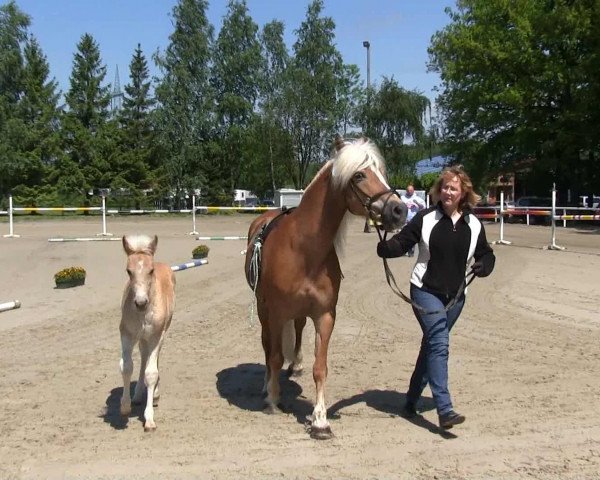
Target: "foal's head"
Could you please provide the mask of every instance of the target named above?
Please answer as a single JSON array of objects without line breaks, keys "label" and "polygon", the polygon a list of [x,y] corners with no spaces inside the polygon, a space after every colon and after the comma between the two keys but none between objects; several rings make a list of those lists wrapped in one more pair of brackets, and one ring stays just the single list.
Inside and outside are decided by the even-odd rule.
[{"label": "foal's head", "polygon": [[129,282],[128,286],[133,292],[135,306],[140,310],[145,309],[149,302],[150,289],[152,284],[154,271],[154,254],[156,250],[158,240],[157,236],[151,237],[143,235],[131,235],[129,236],[123,236],[122,241],[124,249],[128,256],[126,269],[129,276]]},{"label": "foal's head", "polygon": [[396,193],[388,184],[386,180],[385,166],[383,158],[375,144],[364,137],[350,142],[344,141],[340,136],[336,136],[335,143],[336,154],[333,159],[333,169],[332,180],[336,188],[345,189],[346,202],[349,211],[356,215],[366,215],[387,231],[393,231],[403,226],[406,220],[407,208]]}]

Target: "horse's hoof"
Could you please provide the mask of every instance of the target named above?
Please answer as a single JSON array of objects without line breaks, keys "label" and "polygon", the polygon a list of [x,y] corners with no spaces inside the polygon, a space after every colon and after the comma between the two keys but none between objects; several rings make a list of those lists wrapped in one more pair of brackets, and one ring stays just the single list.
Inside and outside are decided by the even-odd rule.
[{"label": "horse's hoof", "polygon": [[144,424],[144,431],[147,432],[154,432],[156,429],[157,428],[155,424],[150,425],[146,424],[145,426]]},{"label": "horse's hoof", "polygon": [[123,416],[127,416],[131,414],[131,407],[123,406],[122,406],[120,408],[120,415]]},{"label": "horse's hoof", "polygon": [[263,413],[270,415],[279,414],[283,413],[281,412],[283,411],[279,408],[271,404],[267,404],[263,410]]},{"label": "horse's hoof", "polygon": [[294,368],[291,364],[288,368],[287,373],[289,378],[296,377],[301,377],[303,374],[303,369],[302,367],[298,368]]},{"label": "horse's hoof", "polygon": [[160,396],[153,398],[153,407],[157,407],[159,406],[159,402]]},{"label": "horse's hoof", "polygon": [[321,440],[327,440],[333,438],[334,434],[329,426],[325,427],[314,427],[310,426],[310,437],[314,439]]}]

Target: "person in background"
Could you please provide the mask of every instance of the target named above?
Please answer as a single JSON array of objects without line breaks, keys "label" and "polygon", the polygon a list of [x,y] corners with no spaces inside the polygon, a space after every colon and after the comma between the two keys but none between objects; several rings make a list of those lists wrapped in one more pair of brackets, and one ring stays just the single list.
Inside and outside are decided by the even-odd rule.
[{"label": "person in background", "polygon": [[419,211],[410,223],[392,238],[380,241],[377,246],[377,254],[382,258],[400,257],[419,242],[419,256],[412,273],[410,291],[414,312],[423,334],[419,353],[401,414],[409,418],[418,415],[417,404],[425,387],[429,383],[436,406],[440,428],[446,429],[465,422],[465,416],[454,411],[448,387],[449,334],[461,312],[465,301],[466,271],[468,264],[474,259],[471,270],[477,277],[487,277],[495,266],[495,256],[487,241],[484,226],[470,211],[479,200],[468,175],[459,167],[445,168],[429,192],[434,203],[430,208]]},{"label": "person in background", "polygon": [[[416,214],[419,211],[426,208],[425,201],[415,194],[415,190],[413,185],[409,184],[406,189],[406,193],[403,195],[401,195],[401,199],[406,205],[408,209],[407,217],[406,222],[408,224]],[[409,249],[406,256],[412,257],[414,256],[414,246]]]}]

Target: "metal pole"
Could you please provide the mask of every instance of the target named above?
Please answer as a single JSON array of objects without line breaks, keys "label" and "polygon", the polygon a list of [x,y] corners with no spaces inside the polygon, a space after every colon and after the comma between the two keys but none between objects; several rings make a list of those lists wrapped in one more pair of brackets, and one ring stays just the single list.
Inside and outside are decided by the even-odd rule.
[{"label": "metal pole", "polygon": [[500,195],[500,239],[492,243],[496,244],[505,245],[510,245],[512,242],[505,240],[504,239],[504,191],[501,190]]},{"label": "metal pole", "polygon": [[195,198],[195,194],[193,194],[192,197],[192,217],[193,227],[192,232],[189,232],[189,235],[198,235],[198,233],[196,230],[196,209]]},{"label": "metal pole", "polygon": [[558,246],[556,243],[556,224],[555,220],[556,210],[556,191],[555,184],[553,184],[552,195],[552,209],[551,214],[552,214],[551,237],[551,245],[548,246],[547,249],[552,250],[565,250],[565,247]]},{"label": "metal pole", "polygon": [[13,216],[13,199],[11,194],[9,197],[9,233],[8,235],[4,235],[5,238],[18,238],[21,236],[19,235],[15,235],[14,233]]},{"label": "metal pole", "polygon": [[102,209],[101,207],[102,213],[102,217],[103,229],[102,233],[98,234],[98,236],[112,236],[112,233],[107,233],[106,206],[106,197],[107,196],[103,195],[101,196],[102,200]]},{"label": "metal pole", "polygon": [[[363,47],[365,47],[367,51],[367,105],[370,105],[370,41],[363,41]],[[371,230],[368,217],[365,221],[363,232],[366,233],[370,233]],[[368,131],[368,124],[367,129]]]}]

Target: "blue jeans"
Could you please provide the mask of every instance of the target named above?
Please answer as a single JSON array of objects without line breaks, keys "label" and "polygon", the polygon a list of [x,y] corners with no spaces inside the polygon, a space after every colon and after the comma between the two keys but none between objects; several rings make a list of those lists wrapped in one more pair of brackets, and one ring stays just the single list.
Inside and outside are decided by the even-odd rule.
[{"label": "blue jeans", "polygon": [[[453,298],[428,291],[411,284],[410,290],[411,298],[414,302],[423,308],[427,312],[421,312],[413,307],[414,312],[421,327],[423,334],[421,346],[407,394],[407,401],[415,405],[420,397],[425,387],[429,383],[439,416],[445,414],[453,409],[448,386],[449,333],[459,316],[464,306],[465,298],[463,293],[456,304],[446,312],[443,311],[445,307]],[[438,313],[426,313],[442,310]]]}]

